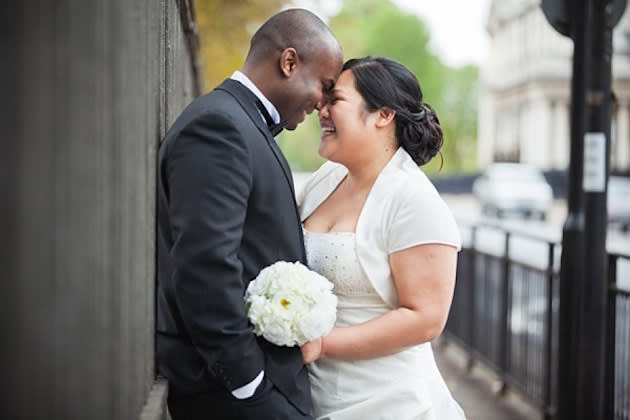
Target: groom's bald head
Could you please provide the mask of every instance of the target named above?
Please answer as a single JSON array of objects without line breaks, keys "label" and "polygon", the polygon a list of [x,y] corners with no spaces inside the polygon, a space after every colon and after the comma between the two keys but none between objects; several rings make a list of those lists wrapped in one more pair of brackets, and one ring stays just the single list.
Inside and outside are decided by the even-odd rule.
[{"label": "groom's bald head", "polygon": [[261,26],[252,38],[250,51],[241,70],[276,108],[282,119],[287,121],[286,129],[292,130],[305,119],[306,115],[323,106],[327,93],[333,86],[340,74],[343,63],[343,54],[337,41],[325,23],[312,13],[303,9],[288,9],[273,16]]},{"label": "groom's bald head", "polygon": [[276,53],[280,53],[287,48],[294,48],[302,61],[307,62],[323,51],[341,54],[341,49],[336,39],[326,24],[313,13],[304,9],[287,9],[273,16],[261,26],[251,39],[250,48],[246,61],[252,63],[259,62],[274,57]]}]

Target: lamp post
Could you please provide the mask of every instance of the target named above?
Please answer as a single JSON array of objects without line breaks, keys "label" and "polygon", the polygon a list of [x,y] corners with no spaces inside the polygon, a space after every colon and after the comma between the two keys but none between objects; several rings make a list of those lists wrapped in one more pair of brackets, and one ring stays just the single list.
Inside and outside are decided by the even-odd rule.
[{"label": "lamp post", "polygon": [[569,164],[567,174],[567,218],[563,227],[563,233],[559,292],[558,352],[557,385],[557,419],[562,420],[572,420],[576,418],[577,372],[578,327],[581,287],[584,269],[584,209],[582,189],[583,144],[586,116],[586,87],[588,79],[588,55],[590,0],[575,0],[572,9],[566,1],[550,0],[543,0],[542,5],[543,12],[552,26],[563,35],[571,37],[574,43],[571,84]]},{"label": "lamp post", "polygon": [[626,0],[542,0],[543,12],[554,28],[574,41],[573,69],[571,87],[571,143],[568,173],[567,219],[563,229],[563,233],[559,295],[558,403],[557,420],[599,420],[604,418],[604,383],[607,286],[606,279],[606,231],[607,227],[606,194],[610,150],[612,30],[625,10]]},{"label": "lamp post", "polygon": [[[587,108],[587,131],[584,137],[584,166],[582,187],[584,195],[584,243],[588,245],[585,252],[583,285],[581,289],[583,294],[580,306],[578,358],[578,367],[577,419],[604,419],[604,379],[606,348],[606,313],[607,293],[606,234],[607,230],[606,193],[609,167],[611,120],[612,44],[612,31],[615,24],[615,5],[613,0],[592,0],[591,23],[592,28],[586,100]],[[622,10],[626,6],[624,0]]]}]

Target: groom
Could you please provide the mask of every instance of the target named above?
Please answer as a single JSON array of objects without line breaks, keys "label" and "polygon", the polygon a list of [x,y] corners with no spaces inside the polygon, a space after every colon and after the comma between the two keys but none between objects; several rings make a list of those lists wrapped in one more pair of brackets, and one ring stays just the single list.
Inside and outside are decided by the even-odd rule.
[{"label": "groom", "polygon": [[290,169],[274,138],[283,125],[291,131],[312,111],[321,107],[327,90],[332,88],[342,68],[342,50],[327,26],[313,14],[303,9],[289,9],[274,15],[253,35],[248,55],[242,68],[207,95],[198,98],[187,107],[166,134],[159,153],[157,333],[157,368],[169,381],[168,407],[173,419],[311,419],[310,387],[299,347],[278,347],[254,335],[246,317],[243,295],[248,283],[263,268],[279,260],[305,262],[302,233],[296,206]]}]

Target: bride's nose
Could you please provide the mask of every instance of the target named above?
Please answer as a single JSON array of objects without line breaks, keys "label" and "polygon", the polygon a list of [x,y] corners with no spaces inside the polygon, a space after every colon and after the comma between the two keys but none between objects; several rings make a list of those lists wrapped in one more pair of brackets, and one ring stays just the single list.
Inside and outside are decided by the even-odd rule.
[{"label": "bride's nose", "polygon": [[330,114],[329,113],[329,106],[328,102],[325,102],[322,107],[319,108],[318,115],[320,120],[329,118]]}]

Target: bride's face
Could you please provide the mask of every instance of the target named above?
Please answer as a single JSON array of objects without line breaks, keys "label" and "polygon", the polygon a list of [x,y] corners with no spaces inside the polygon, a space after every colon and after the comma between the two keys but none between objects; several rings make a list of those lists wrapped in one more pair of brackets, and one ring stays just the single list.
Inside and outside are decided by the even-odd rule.
[{"label": "bride's face", "polygon": [[362,97],[355,87],[355,79],[351,70],[345,70],[340,76],[326,103],[319,112],[319,121],[322,129],[321,142],[319,149],[319,154],[326,159],[346,165],[354,161],[364,158],[374,133],[372,121],[375,117],[375,113],[368,112],[364,101]]}]

